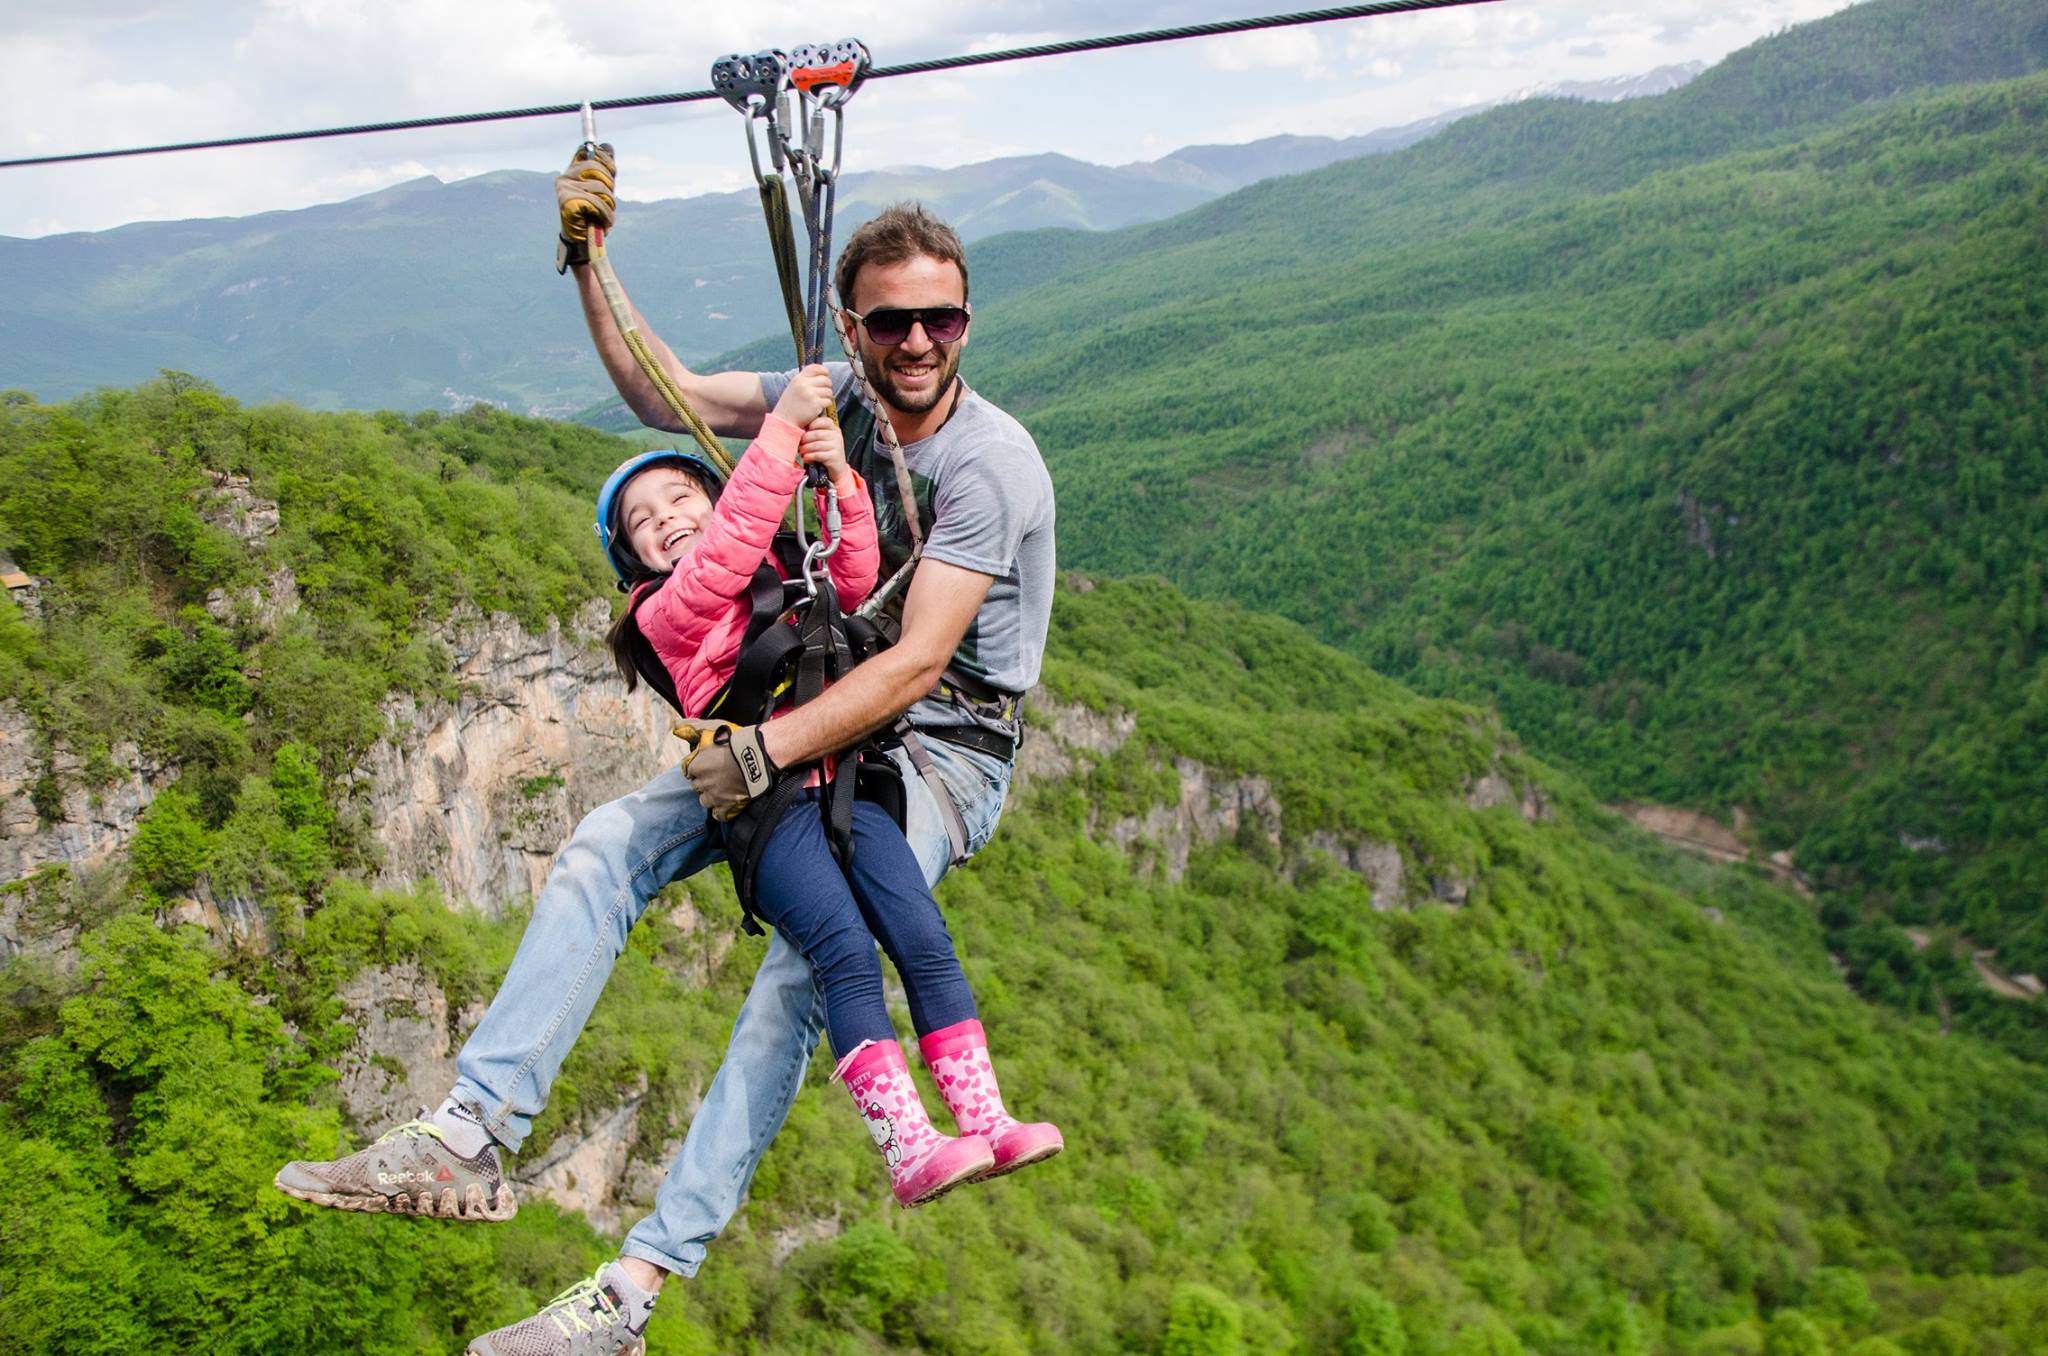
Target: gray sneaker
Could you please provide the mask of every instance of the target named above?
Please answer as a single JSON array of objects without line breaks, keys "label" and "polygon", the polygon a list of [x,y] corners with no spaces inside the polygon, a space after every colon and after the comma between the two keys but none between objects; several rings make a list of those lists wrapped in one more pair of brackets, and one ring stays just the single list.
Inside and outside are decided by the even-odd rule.
[{"label": "gray sneaker", "polygon": [[609,1275],[618,1263],[612,1262],[558,1296],[535,1315],[472,1340],[467,1349],[468,1356],[645,1356],[644,1333],[655,1303],[651,1296],[629,1301],[626,1288]]},{"label": "gray sneaker", "polygon": [[277,1173],[274,1184],[288,1195],[313,1203],[349,1210],[396,1213],[464,1220],[504,1221],[516,1214],[517,1201],[504,1175],[497,1145],[489,1144],[475,1157],[463,1158],[445,1143],[440,1129],[422,1118],[401,1125],[383,1135],[370,1147],[334,1161],[292,1161]]}]

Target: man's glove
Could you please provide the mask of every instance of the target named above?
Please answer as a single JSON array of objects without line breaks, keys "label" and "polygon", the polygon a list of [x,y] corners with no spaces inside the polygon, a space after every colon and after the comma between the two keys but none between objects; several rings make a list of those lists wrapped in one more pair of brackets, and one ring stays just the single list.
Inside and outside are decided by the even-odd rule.
[{"label": "man's glove", "polygon": [[616,167],[613,149],[609,144],[580,146],[563,174],[555,180],[560,226],[557,258],[558,272],[565,272],[570,265],[588,263],[591,228],[609,230],[614,223],[616,211],[615,185]]},{"label": "man's glove", "polygon": [[738,815],[750,801],[768,793],[780,772],[765,750],[760,726],[739,726],[726,722],[684,722],[675,726],[675,733],[693,746],[682,767],[705,809],[717,820],[728,821]]}]

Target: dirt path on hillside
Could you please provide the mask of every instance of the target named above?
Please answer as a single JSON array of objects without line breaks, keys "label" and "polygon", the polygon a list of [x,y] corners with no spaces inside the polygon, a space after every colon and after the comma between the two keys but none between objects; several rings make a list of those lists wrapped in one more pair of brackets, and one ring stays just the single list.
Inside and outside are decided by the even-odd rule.
[{"label": "dirt path on hillside", "polygon": [[1642,829],[1683,850],[1725,864],[1747,863],[1761,868],[1804,897],[1812,898],[1813,891],[1788,851],[1765,855],[1753,849],[1741,835],[1747,826],[1747,817],[1740,807],[1733,809],[1734,827],[1730,829],[1708,815],[1682,808],[1644,803],[1618,803],[1603,807],[1623,816]]}]

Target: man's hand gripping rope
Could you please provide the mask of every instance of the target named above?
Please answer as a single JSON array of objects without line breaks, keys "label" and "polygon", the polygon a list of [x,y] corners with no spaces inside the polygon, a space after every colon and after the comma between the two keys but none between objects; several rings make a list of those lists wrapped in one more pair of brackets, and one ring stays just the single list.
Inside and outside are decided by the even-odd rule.
[{"label": "man's hand gripping rope", "polygon": [[578,148],[565,172],[554,180],[560,224],[557,258],[558,272],[565,272],[571,265],[589,263],[593,231],[609,231],[616,217],[616,163],[612,145],[587,141]]}]

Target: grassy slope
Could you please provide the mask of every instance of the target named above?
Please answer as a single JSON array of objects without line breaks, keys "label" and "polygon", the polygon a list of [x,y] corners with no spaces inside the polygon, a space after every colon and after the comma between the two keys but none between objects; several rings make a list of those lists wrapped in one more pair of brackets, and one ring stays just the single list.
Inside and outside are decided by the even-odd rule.
[{"label": "grassy slope", "polygon": [[[1678,165],[1739,138],[1715,120],[1737,71],[1639,111],[1568,107],[1503,111],[1401,155],[1250,190],[1175,222],[1113,238],[1103,263],[1009,300],[969,354],[975,380],[1032,424],[1060,479],[1067,558],[1093,568],[1163,570],[1185,587],[1286,614],[1428,688],[1495,701],[1539,747],[1586,770],[1602,792],[1761,808],[1766,835],[1899,916],[1954,922],[2037,962],[2048,944],[2019,890],[2042,817],[1990,746],[2041,738],[2025,694],[2038,658],[2042,317],[2043,83],[2039,78],[1914,101],[1818,135],[1751,126],[1747,138],[1787,144],[1662,170],[1644,142]],[[1941,838],[1958,851],[1935,860],[1902,850],[1899,836]],[[1784,64],[1768,43],[1748,63],[1752,86]],[[1903,7],[1869,5],[1843,18],[1900,20]],[[1673,142],[1692,112],[1702,132]]]},{"label": "grassy slope", "polygon": [[[984,859],[949,883],[944,897],[1018,1104],[1062,1120],[1074,1148],[1056,1164],[906,1217],[883,1204],[869,1148],[818,1071],[758,1180],[744,1223],[654,1327],[654,1350],[1744,1352],[1814,1331],[1839,1346],[1887,1332],[1931,1353],[1966,1332],[1983,1352],[2027,1351],[2048,1301],[2048,1099],[2011,1057],[1857,1002],[1835,979],[1804,909],[1749,877],[1672,860],[1603,817],[1575,784],[1522,759],[1475,709],[1417,697],[1283,623],[1191,601],[1142,581],[1060,596],[1046,681],[1061,700],[1132,713],[1137,734],[1116,753],[1029,791]],[[212,682],[168,682],[159,661],[206,634],[176,604],[240,565],[144,532],[133,592],[82,590],[102,537],[53,558],[9,508],[8,544],[61,583],[69,618],[0,629],[1,678],[33,709],[60,690],[65,629],[140,610],[158,629],[106,624],[98,652],[150,729],[214,708],[231,667],[251,686],[252,746],[221,828],[198,827],[198,868],[259,839],[258,891],[281,939],[275,957],[219,956],[196,930],[164,932],[148,916],[175,846],[161,819],[127,871],[27,884],[31,912],[84,928],[85,970],[72,977],[25,958],[7,966],[0,1155],[17,1191],[0,1234],[0,1332],[16,1350],[427,1351],[520,1313],[604,1254],[582,1223],[537,1206],[503,1230],[455,1230],[299,1209],[266,1186],[279,1158],[331,1149],[341,1130],[324,1064],[347,1046],[334,989],[363,964],[417,959],[460,1003],[490,990],[517,934],[420,898],[373,897],[307,852],[348,863],[345,806],[321,806],[319,762],[269,721],[285,670],[274,651],[210,653]],[[601,463],[610,450],[482,415],[455,430],[475,465],[430,460],[448,426],[239,411],[202,391],[156,389],[56,411],[14,406],[6,453],[59,487],[95,469],[182,475],[279,456],[363,487],[358,522],[410,525],[384,574],[417,579],[415,561],[532,550],[529,534],[580,510],[537,464]],[[642,926],[539,1129],[543,1140],[647,1079],[639,1156],[657,1157],[707,1073],[758,949],[716,957],[730,886],[710,877],[689,887],[712,932]],[[1278,848],[1254,831],[1198,850],[1179,884],[1105,846],[1103,824],[1177,798],[1179,758],[1269,784],[1283,814]],[[1469,881],[1466,906],[1377,915],[1357,878],[1327,863],[1282,870],[1316,832],[1397,843],[1412,873]],[[324,503],[287,495],[279,549],[344,563]],[[1546,790],[1550,819],[1466,807],[1466,787],[1492,769]],[[366,626],[349,590],[308,588],[308,627]],[[775,1238],[825,1218],[844,1230],[776,1262]],[[512,493],[530,509],[476,519],[462,505]],[[600,591],[594,560],[563,576],[572,597]],[[125,508],[180,520],[179,495]],[[203,805],[210,763],[185,759]]]}]

